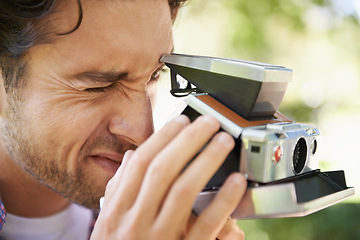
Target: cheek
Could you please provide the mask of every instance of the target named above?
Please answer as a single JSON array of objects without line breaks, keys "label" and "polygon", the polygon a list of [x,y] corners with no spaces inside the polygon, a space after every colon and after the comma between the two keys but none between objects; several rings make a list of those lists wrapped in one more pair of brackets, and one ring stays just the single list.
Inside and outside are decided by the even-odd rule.
[{"label": "cheek", "polygon": [[130,137],[138,144],[146,140],[153,132],[152,114],[150,101],[145,92],[129,92],[125,94],[108,93],[105,97],[93,98],[84,98],[83,96],[75,94],[65,94],[49,97],[38,95],[26,104],[27,114],[31,127],[37,134],[59,146],[64,145],[72,145],[76,144],[79,148],[89,138],[94,134],[104,134],[106,130],[115,135],[124,135]]},{"label": "cheek", "polygon": [[70,98],[66,100],[62,97],[54,97],[49,99],[44,98],[44,99],[35,98],[28,102],[24,108],[26,112],[25,114],[29,124],[33,131],[39,136],[45,139],[51,143],[57,144],[58,146],[72,144],[79,139],[85,138],[89,135],[91,130],[95,129],[100,120],[86,101],[77,101]]}]

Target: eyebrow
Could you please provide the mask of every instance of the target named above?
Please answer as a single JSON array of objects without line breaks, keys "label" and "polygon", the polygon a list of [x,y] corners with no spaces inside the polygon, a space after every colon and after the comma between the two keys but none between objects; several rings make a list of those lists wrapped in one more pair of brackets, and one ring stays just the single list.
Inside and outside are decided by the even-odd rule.
[{"label": "eyebrow", "polygon": [[[106,71],[86,71],[84,72],[76,73],[76,74],[69,76],[73,79],[75,79],[91,83],[114,83],[121,80],[132,80],[130,79],[129,78],[129,73],[127,72]],[[161,62],[153,72],[158,70],[165,66],[165,64]],[[149,74],[147,74],[143,75],[145,76]],[[150,76],[152,74],[150,73],[149,73]]]}]

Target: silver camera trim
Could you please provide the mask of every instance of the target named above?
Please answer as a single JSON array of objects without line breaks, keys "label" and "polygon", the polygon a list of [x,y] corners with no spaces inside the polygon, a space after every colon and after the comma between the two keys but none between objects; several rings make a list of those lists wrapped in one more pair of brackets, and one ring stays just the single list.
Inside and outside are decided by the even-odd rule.
[{"label": "silver camera trim", "polygon": [[[163,55],[160,61],[165,63],[171,70],[171,93],[175,96],[184,96],[191,92],[200,92],[211,95],[215,99],[223,106],[214,105],[211,101],[210,106],[198,99],[194,95],[190,95],[174,116],[180,115],[189,106],[201,115],[209,114],[215,117],[220,123],[222,128],[242,143],[246,141],[243,137],[250,132],[259,132],[259,128],[265,129],[263,124],[255,120],[251,125],[243,125],[243,120],[263,118],[268,119],[276,116],[277,121],[270,121],[269,130],[283,127],[281,122],[286,123],[289,119],[282,115],[277,110],[283,98],[286,88],[292,77],[292,70],[279,66],[269,64],[233,59],[219,58],[178,54]],[[289,217],[304,216],[328,207],[354,195],[354,188],[346,186],[344,171],[321,172],[313,166],[318,143],[316,137],[319,133],[316,127],[302,124],[301,128],[308,136],[305,140],[307,153],[303,169],[297,175],[293,165],[293,157],[291,161],[291,167],[284,166],[291,172],[284,176],[260,180],[256,178],[252,180],[248,171],[242,171],[248,178],[248,187],[244,197],[232,214],[232,218],[240,219]],[[211,202],[216,196],[220,189],[212,183],[199,194],[193,206],[195,213],[201,213]],[[179,85],[177,79],[178,74],[188,82],[184,88]],[[293,148],[283,146],[283,156],[286,149],[291,149],[291,156],[293,156],[296,144]],[[281,137],[290,137],[287,133],[288,129],[282,129]],[[284,155],[275,165],[282,165],[278,162],[289,162]],[[240,165],[247,159],[242,157],[243,150],[239,157]],[[296,123],[289,121],[288,126],[293,127],[300,126]],[[223,108],[234,111],[229,115]],[[270,150],[270,155],[274,155],[273,145]],[[234,165],[230,165],[230,170],[238,168]],[[302,137],[297,137],[296,143]],[[270,163],[271,168],[274,163]],[[239,122],[238,117],[242,118]]]},{"label": "silver camera trim", "polygon": [[[309,164],[310,158],[317,162],[316,156],[310,154],[309,142],[319,135],[318,129],[311,125],[289,122],[274,123],[249,127],[241,127],[196,97],[196,94],[191,94],[185,100],[186,104],[182,106],[182,110],[189,106],[202,115],[211,115],[219,121],[222,129],[228,132],[236,139],[240,138],[243,143],[241,149],[241,154],[239,159],[240,163],[240,167],[239,171],[247,175],[249,180],[264,183],[270,182],[278,180],[314,170],[318,168],[317,166],[310,168]],[[295,167],[293,163],[293,156],[296,146],[300,139],[304,139],[306,146],[306,159],[304,165],[299,173],[295,172]],[[273,148],[277,146],[281,146],[286,154],[275,166],[272,161],[273,153]],[[251,153],[251,146],[258,142],[257,146],[261,146],[262,151],[266,151],[267,155],[259,154],[256,159],[256,154]],[[268,142],[268,138],[274,138],[274,134],[280,135],[280,138]],[[308,133],[307,129],[312,129],[312,134]],[[290,136],[295,134],[295,138]],[[269,145],[263,145],[267,142]],[[255,162],[259,163],[255,166]],[[289,146],[292,146],[289,151]]]},{"label": "silver camera trim", "polygon": [[165,55],[159,60],[165,62],[169,64],[172,64],[205,71],[215,73],[255,80],[261,82],[287,82],[291,81],[292,77],[292,70],[282,66],[258,62],[235,59],[226,58],[222,58],[202,56],[197,56],[181,54],[172,53],[171,55]]},{"label": "silver camera trim", "polygon": [[[302,217],[321,210],[340,202],[350,197],[355,193],[354,188],[349,188],[309,201],[303,202],[299,202],[295,184],[291,182],[287,183],[283,183],[274,185],[256,186],[252,186],[248,188],[240,203],[237,206],[231,215],[232,218],[237,219],[277,218],[292,217]],[[205,207],[209,205],[217,195],[218,191],[207,191],[199,193],[198,197],[194,203],[193,208],[196,213],[199,213],[203,211]]]}]

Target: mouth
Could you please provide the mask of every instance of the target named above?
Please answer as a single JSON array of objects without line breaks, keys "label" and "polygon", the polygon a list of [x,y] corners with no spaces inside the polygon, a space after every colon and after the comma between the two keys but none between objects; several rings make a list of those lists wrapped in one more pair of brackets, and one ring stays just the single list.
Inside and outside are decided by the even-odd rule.
[{"label": "mouth", "polygon": [[113,153],[97,153],[89,156],[91,160],[92,160],[99,166],[108,172],[112,175],[114,175],[119,167],[120,167],[123,157],[123,154]]}]

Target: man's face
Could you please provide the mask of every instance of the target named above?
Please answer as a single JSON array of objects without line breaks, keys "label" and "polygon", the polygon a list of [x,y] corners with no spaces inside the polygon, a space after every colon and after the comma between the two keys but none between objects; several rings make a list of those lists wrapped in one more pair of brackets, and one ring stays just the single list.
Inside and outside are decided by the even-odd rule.
[{"label": "man's face", "polygon": [[[167,0],[107,1],[89,1],[82,1],[84,16],[80,27],[73,33],[58,37],[49,44],[37,45],[30,50],[27,61],[26,87],[20,91],[20,100],[16,101],[11,98],[5,116],[5,133],[3,137],[11,156],[24,168],[38,179],[62,195],[88,207],[97,207],[99,198],[103,195],[106,184],[120,165],[124,152],[129,149],[133,149],[149,137],[153,130],[151,108],[146,89],[146,84],[153,72],[160,67],[159,61],[160,55],[171,52],[172,44],[171,19]],[[76,1],[67,1],[59,6],[52,19],[57,32],[65,32],[73,28],[78,18]]]}]

